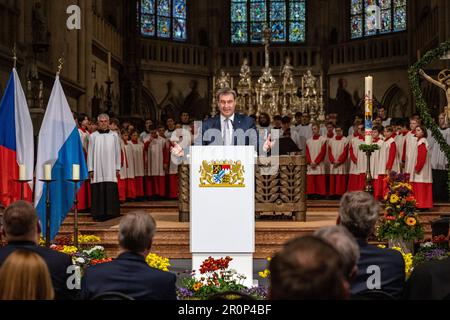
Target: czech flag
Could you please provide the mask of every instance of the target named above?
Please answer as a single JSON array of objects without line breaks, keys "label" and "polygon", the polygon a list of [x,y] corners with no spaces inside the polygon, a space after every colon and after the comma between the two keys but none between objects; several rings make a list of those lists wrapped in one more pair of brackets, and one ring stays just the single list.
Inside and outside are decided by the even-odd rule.
[{"label": "czech flag", "polygon": [[21,199],[21,185],[17,181],[19,177],[19,164],[25,165],[25,179],[31,181],[24,185],[24,200],[32,201],[34,156],[34,146],[33,127],[26,99],[16,69],[13,69],[10,76],[5,92],[0,104],[0,201],[5,207],[17,200]]},{"label": "czech flag", "polygon": [[[39,134],[36,167],[35,206],[38,213],[44,236],[46,233],[46,185],[40,180],[44,178],[44,164],[51,164],[52,168],[51,173],[51,179],[49,195],[51,204],[50,227],[50,236],[51,240],[55,238],[62,223],[73,205],[75,184],[70,181],[72,177],[73,164],[80,165],[80,180],[86,180],[88,176],[86,162],[77,126],[66,98],[58,76],[57,75],[54,84]],[[78,189],[81,187],[79,182]]]}]

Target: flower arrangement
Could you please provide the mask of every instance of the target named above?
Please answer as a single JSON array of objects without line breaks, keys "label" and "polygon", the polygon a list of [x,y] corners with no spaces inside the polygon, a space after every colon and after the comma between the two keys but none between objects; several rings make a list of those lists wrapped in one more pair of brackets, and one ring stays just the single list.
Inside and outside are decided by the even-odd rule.
[{"label": "flower arrangement", "polygon": [[168,269],[171,265],[169,259],[156,255],[158,254],[151,253],[147,255],[146,260],[147,264],[151,267],[164,271],[168,272],[170,270]]},{"label": "flower arrangement", "polygon": [[414,257],[414,267],[422,263],[432,261],[437,261],[446,259],[450,256],[448,241],[450,240],[446,237],[442,235],[435,237],[434,238],[421,244],[419,249],[417,253]]},{"label": "flower arrangement", "polygon": [[200,274],[197,277],[195,269],[188,277],[181,278],[181,286],[177,290],[177,294],[180,299],[194,299],[203,300],[216,293],[231,291],[240,292],[251,295],[256,299],[264,299],[267,295],[265,288],[258,287],[248,288],[243,285],[244,276],[229,268],[229,264],[232,260],[232,258],[227,256],[228,257],[216,259],[210,257],[203,262],[199,269]]},{"label": "flower arrangement", "polygon": [[409,241],[423,238],[423,227],[420,222],[416,210],[416,200],[413,194],[412,187],[408,181],[406,175],[400,173],[392,172],[387,177],[388,191],[384,197],[384,214],[379,223],[377,229],[377,235],[379,239],[386,240],[403,239],[401,240]]}]

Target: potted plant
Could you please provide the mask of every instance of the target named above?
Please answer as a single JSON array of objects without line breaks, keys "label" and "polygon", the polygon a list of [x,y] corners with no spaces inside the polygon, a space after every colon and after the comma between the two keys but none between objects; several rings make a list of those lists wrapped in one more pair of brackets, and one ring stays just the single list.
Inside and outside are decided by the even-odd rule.
[{"label": "potted plant", "polygon": [[416,207],[416,202],[411,185],[408,181],[407,176],[401,173],[391,172],[387,177],[387,191],[384,197],[383,206],[384,212],[383,216],[380,220],[377,229],[377,235],[380,240],[387,240],[389,247],[400,247],[403,253],[413,253],[414,240],[423,239],[423,227],[420,222]]}]

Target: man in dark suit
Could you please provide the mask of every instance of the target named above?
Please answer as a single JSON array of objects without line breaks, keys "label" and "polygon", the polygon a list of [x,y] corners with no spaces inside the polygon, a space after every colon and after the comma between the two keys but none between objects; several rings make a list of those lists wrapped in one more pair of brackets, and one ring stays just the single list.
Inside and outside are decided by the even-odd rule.
[{"label": "man in dark suit", "polygon": [[203,122],[202,125],[202,134],[199,138],[203,138],[201,144],[206,145],[253,145],[257,149],[257,134],[255,122],[253,118],[242,114],[235,113],[237,95],[235,91],[229,88],[221,88],[216,95],[220,114]]},{"label": "man in dark suit", "polygon": [[83,277],[81,285],[81,299],[93,299],[100,295],[113,292],[124,294],[134,299],[147,300],[176,300],[176,291],[175,287],[176,277],[174,274],[156,269],[151,267],[146,263],[145,259],[150,251],[154,234],[156,230],[156,224],[153,218],[147,212],[133,212],[128,214],[120,221],[119,232],[119,243],[121,252],[117,258],[111,262],[93,266],[87,268]]},{"label": "man in dark suit", "polygon": [[379,217],[380,208],[378,203],[370,194],[361,191],[359,192],[348,192],[342,197],[339,209],[338,223],[347,228],[357,240],[360,251],[360,257],[357,264],[358,270],[356,276],[351,283],[351,290],[352,296],[370,290],[380,290],[390,295],[395,298],[399,298],[402,294],[405,282],[405,264],[402,255],[397,251],[389,249],[384,249],[368,244],[368,238],[374,232],[376,223]]},{"label": "man in dark suit", "polygon": [[67,278],[74,274],[74,272],[70,273],[69,267],[72,266],[72,261],[70,256],[45,247],[39,247],[38,245],[41,232],[41,228],[35,208],[27,202],[23,201],[17,201],[9,206],[5,211],[3,215],[3,226],[2,233],[8,244],[4,247],[0,249],[0,266],[12,252],[17,249],[27,249],[35,252],[41,256],[47,264],[52,279],[52,283],[55,293],[55,299],[62,300],[74,299],[77,293],[75,289],[69,290]]}]

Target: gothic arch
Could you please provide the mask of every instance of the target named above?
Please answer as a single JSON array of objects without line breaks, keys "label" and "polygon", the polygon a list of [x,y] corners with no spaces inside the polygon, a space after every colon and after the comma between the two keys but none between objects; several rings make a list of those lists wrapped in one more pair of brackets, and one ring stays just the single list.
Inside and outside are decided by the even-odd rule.
[{"label": "gothic arch", "polygon": [[142,94],[141,105],[141,109],[145,118],[149,117],[154,121],[155,121],[159,120],[156,100],[150,90],[144,86],[142,86]]},{"label": "gothic arch", "polygon": [[392,84],[386,91],[381,101],[381,103],[386,109],[388,116],[392,118],[403,118],[409,116],[411,113],[408,96],[406,94],[397,84]]}]

